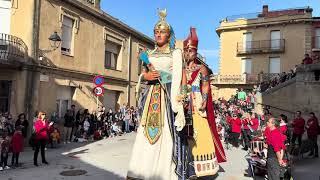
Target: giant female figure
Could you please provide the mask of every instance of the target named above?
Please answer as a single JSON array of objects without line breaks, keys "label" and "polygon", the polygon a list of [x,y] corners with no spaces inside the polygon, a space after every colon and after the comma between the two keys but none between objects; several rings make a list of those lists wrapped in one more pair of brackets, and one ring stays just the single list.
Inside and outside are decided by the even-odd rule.
[{"label": "giant female figure", "polygon": [[[140,58],[144,63],[144,69],[140,77],[147,83],[146,89],[141,93],[140,104],[142,114],[140,126],[139,126],[130,161],[128,173],[128,179],[173,180],[178,179],[182,179],[184,167],[183,167],[185,155],[185,144],[179,135],[185,124],[183,104],[178,100],[181,93],[182,84],[186,82],[186,78],[183,78],[183,62],[181,50],[175,48],[175,39],[172,27],[165,21],[166,11],[159,11],[160,19],[154,28],[154,33],[156,46],[154,50],[144,52],[140,54]],[[139,89],[139,84],[136,89]]]}]

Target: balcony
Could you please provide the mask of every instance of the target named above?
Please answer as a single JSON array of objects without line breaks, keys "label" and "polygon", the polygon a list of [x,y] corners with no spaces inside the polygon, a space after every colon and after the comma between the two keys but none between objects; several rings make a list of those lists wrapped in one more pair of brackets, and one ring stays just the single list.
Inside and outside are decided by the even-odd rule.
[{"label": "balcony", "polygon": [[13,64],[16,62],[25,62],[27,58],[28,54],[28,49],[26,45],[23,41],[23,40],[17,37],[11,35],[0,33],[0,64]]},{"label": "balcony", "polygon": [[278,39],[274,40],[265,40],[255,41],[239,42],[237,44],[237,55],[259,54],[272,53],[283,53],[285,50],[285,40],[283,39]]},{"label": "balcony", "polygon": [[254,85],[255,84],[259,84],[260,82],[260,76],[257,74],[241,74],[239,75],[215,75],[211,77],[211,84],[250,84]]},{"label": "balcony", "polygon": [[314,36],[312,40],[313,44],[312,49],[312,51],[320,51],[320,36]]}]

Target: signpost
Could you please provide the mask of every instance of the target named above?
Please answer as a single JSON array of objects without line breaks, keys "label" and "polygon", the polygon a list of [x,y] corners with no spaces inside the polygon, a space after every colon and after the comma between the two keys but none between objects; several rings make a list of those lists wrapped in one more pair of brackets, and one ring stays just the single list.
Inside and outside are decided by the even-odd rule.
[{"label": "signpost", "polygon": [[104,77],[102,76],[95,76],[93,80],[93,83],[97,86],[99,87],[103,85],[104,83]]},{"label": "signpost", "polygon": [[93,91],[96,96],[103,96],[104,92],[104,88],[99,86],[98,86],[94,88]]},{"label": "signpost", "polygon": [[104,77],[100,75],[97,76],[96,75],[93,79],[93,84],[94,82],[95,86],[93,90],[94,95],[95,93],[96,99],[96,105],[98,109],[98,98],[99,96],[103,96],[104,94],[104,90],[103,86],[104,82]]}]

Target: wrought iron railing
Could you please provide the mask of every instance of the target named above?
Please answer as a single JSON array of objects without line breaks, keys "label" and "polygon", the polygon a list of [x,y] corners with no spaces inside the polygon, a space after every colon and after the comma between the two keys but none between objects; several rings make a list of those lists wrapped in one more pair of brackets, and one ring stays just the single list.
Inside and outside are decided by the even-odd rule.
[{"label": "wrought iron railing", "polygon": [[27,46],[23,41],[22,39],[11,35],[0,33],[0,62],[5,60],[5,61],[9,60],[13,60],[24,61],[28,55],[28,50]]},{"label": "wrought iron railing", "polygon": [[285,40],[283,39],[277,39],[273,40],[266,40],[254,41],[238,42],[237,45],[237,54],[252,54],[267,53],[284,52],[285,50]]},{"label": "wrought iron railing", "polygon": [[[255,19],[261,17],[259,16],[263,16],[262,12],[257,12],[253,13],[250,13],[235,15],[228,16],[224,19],[230,22],[235,21],[239,19]],[[312,9],[308,6],[304,6],[306,7],[300,7],[285,9],[281,9],[269,11],[269,12],[273,13],[278,12],[284,11],[283,12],[295,10],[305,10]]]},{"label": "wrought iron railing", "polygon": [[260,83],[260,76],[257,74],[241,74],[239,75],[215,75],[211,77],[211,83],[216,84],[256,84]]}]

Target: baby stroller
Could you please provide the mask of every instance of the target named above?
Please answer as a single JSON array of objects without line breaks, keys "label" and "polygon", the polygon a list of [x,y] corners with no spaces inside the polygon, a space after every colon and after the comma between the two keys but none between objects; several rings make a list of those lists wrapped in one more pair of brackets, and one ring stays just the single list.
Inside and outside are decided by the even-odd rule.
[{"label": "baby stroller", "polygon": [[[265,176],[267,173],[267,151],[268,150],[263,147],[263,142],[260,138],[256,138],[250,142],[250,149],[251,153],[247,156],[247,160],[249,164],[249,170],[253,178],[257,176]],[[280,167],[280,176],[282,180],[290,180],[291,176],[291,173],[292,161],[289,156],[286,150],[285,149],[284,157],[284,161],[286,165]]]}]

